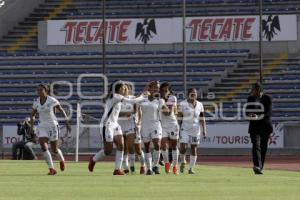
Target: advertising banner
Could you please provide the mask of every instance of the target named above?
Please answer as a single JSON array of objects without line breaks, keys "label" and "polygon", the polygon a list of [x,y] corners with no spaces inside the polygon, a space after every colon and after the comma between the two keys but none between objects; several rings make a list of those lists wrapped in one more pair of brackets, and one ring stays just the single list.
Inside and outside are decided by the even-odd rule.
[{"label": "advertising banner", "polygon": [[[101,20],[53,20],[47,21],[47,45],[98,45],[102,43],[103,32],[105,29],[106,41],[107,44],[170,44],[182,42],[182,18],[137,18],[133,19],[108,19],[104,25]],[[253,42],[259,40],[259,16],[213,16],[211,17],[190,17],[186,18],[186,40],[188,43],[211,42]],[[297,40],[297,19],[296,15],[268,15],[263,17],[263,30],[262,34],[264,41],[293,41]]]}]

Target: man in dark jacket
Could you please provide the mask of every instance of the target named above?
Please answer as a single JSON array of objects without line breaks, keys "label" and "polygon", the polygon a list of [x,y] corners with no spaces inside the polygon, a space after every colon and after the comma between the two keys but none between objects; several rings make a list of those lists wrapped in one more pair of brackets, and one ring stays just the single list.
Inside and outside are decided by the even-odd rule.
[{"label": "man in dark jacket", "polygon": [[14,160],[18,160],[22,159],[27,160],[37,159],[36,155],[33,149],[33,147],[36,143],[37,145],[37,137],[34,133],[30,133],[30,125],[29,118],[26,118],[25,120],[19,123],[18,122],[18,127],[17,134],[23,137],[24,138],[20,141],[13,144],[12,153],[12,159]]},{"label": "man in dark jacket", "polygon": [[246,112],[248,117],[250,121],[249,125],[249,129],[248,131],[250,135],[252,144],[253,168],[254,174],[263,174],[262,172],[268,147],[269,138],[273,130],[271,118],[272,112],[272,100],[270,96],[263,93],[263,89],[260,83],[255,83],[252,88],[251,94],[248,98],[248,104],[246,108]]}]

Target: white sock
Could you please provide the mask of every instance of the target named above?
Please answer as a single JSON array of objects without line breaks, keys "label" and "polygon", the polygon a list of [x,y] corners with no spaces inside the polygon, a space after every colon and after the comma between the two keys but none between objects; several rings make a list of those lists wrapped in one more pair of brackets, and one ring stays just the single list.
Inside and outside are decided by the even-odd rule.
[{"label": "white sock", "polygon": [[159,164],[160,155],[160,151],[158,150],[159,151],[155,150],[153,152],[153,164],[154,166],[158,166]]},{"label": "white sock", "polygon": [[184,154],[180,154],[180,159],[181,163],[184,163],[185,165],[186,161],[186,155]]},{"label": "white sock", "polygon": [[172,150],[172,163],[173,167],[177,166],[178,164],[178,149],[174,150]]},{"label": "white sock", "polygon": [[123,157],[124,151],[120,151],[118,150],[116,151],[115,162],[115,169],[121,169],[122,167]]},{"label": "white sock", "polygon": [[129,154],[129,162],[131,167],[133,167],[135,163],[135,154]]},{"label": "white sock", "polygon": [[127,154],[123,156],[123,169],[125,170],[129,169],[128,165],[129,167],[128,160],[128,154]]},{"label": "white sock", "polygon": [[151,153],[145,153],[145,155],[146,165],[148,170],[152,170],[152,157]]},{"label": "white sock", "polygon": [[50,168],[54,169],[54,166],[51,154],[48,149],[47,151],[43,152],[43,155],[46,162],[48,166],[48,168]]},{"label": "white sock", "polygon": [[143,151],[141,151],[141,155],[138,155],[139,160],[141,164],[141,166],[145,166],[145,156]]},{"label": "white sock", "polygon": [[61,150],[59,149],[58,149],[56,154],[55,155],[59,161],[65,161],[64,157]]},{"label": "white sock", "polygon": [[99,161],[100,160],[104,157],[106,156],[104,150],[100,150],[99,152],[94,155],[93,160],[95,162]]},{"label": "white sock", "polygon": [[195,165],[197,160],[197,156],[192,156],[191,154],[190,159],[190,169],[193,169]]},{"label": "white sock", "polygon": [[169,153],[168,148],[167,150],[163,150],[161,151],[162,153],[163,159],[165,163],[169,163]]}]

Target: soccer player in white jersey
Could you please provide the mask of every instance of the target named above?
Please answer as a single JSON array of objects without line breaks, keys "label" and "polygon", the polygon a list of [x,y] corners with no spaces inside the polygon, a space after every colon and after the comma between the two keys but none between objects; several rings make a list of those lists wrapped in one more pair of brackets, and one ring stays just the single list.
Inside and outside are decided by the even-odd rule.
[{"label": "soccer player in white jersey", "polygon": [[95,163],[100,160],[105,156],[111,154],[113,149],[113,143],[115,143],[117,149],[115,159],[115,169],[113,173],[115,175],[124,175],[124,172],[122,170],[122,166],[124,151],[124,143],[123,134],[120,126],[118,123],[119,114],[121,109],[121,102],[133,103],[137,103],[146,100],[148,96],[141,96],[137,98],[131,99],[124,97],[126,88],[126,85],[122,81],[118,81],[113,83],[111,87],[110,93],[107,98],[104,113],[101,120],[100,128],[102,133],[104,144],[104,149],[100,150],[97,154],[90,158],[88,168],[91,173],[94,169]]},{"label": "soccer player in white jersey", "polygon": [[[124,171],[126,174],[129,173],[129,163],[130,165],[130,169],[131,173],[135,173],[135,153],[137,154],[139,159],[141,163],[140,171],[140,175],[145,173],[145,163],[144,152],[142,151],[141,144],[141,139],[137,125],[138,125],[137,114],[136,104],[126,103],[127,102],[122,102],[122,104],[118,122],[120,124],[123,134],[125,142],[125,144],[123,166]],[[126,87],[124,96],[130,99],[135,98],[132,94],[132,88],[130,84],[126,84]]]},{"label": "soccer player in white jersey", "polygon": [[169,153],[168,151],[170,147],[172,150],[172,160],[173,172],[174,174],[178,174],[177,170],[178,160],[178,154],[177,143],[179,136],[179,127],[176,116],[177,114],[177,99],[173,94],[172,96],[172,91],[171,86],[167,83],[163,83],[160,87],[160,92],[161,98],[165,100],[165,105],[162,112],[161,117],[162,133],[162,137],[161,146],[162,154],[165,165],[165,169],[166,173],[170,173],[171,163],[170,165],[169,158]]},{"label": "soccer player in white jersey", "polygon": [[[147,175],[153,175],[153,171],[156,174],[160,174],[159,169],[160,146],[162,135],[162,129],[160,119],[160,113],[164,104],[164,100],[159,98],[159,91],[160,85],[158,81],[152,81],[148,86],[148,90],[150,93],[147,100],[139,104],[141,111],[141,134],[142,140],[144,144],[145,150],[145,155],[147,170]],[[154,149],[153,152],[153,169],[152,166],[152,157],[150,147],[152,141]]]},{"label": "soccer player in white jersey", "polygon": [[60,167],[61,171],[64,171],[65,167],[64,157],[61,151],[58,147],[59,131],[60,131],[58,121],[55,114],[55,111],[60,111],[63,115],[65,119],[67,131],[68,132],[72,131],[69,123],[68,118],[64,110],[61,106],[58,100],[48,95],[49,90],[48,85],[40,84],[37,89],[38,98],[33,102],[33,108],[31,114],[31,128],[34,124],[35,117],[38,113],[39,118],[39,122],[37,128],[37,134],[39,138],[39,143],[40,143],[44,158],[48,166],[49,170],[48,175],[54,175],[57,173],[54,167],[52,157],[48,149],[48,142],[50,141],[51,150],[56,156],[60,161]]},{"label": "soccer player in white jersey", "polygon": [[197,147],[199,143],[200,139],[201,131],[202,126],[202,134],[205,138],[207,133],[206,130],[206,124],[204,114],[204,108],[202,103],[197,100],[197,91],[194,87],[188,90],[186,100],[180,103],[179,108],[178,119],[179,117],[181,122],[180,135],[180,155],[181,161],[180,172],[183,173],[185,169],[186,160],[185,155],[188,144],[190,144],[191,148],[190,161],[189,174],[193,174],[195,173],[193,169],[196,163],[197,159]]}]

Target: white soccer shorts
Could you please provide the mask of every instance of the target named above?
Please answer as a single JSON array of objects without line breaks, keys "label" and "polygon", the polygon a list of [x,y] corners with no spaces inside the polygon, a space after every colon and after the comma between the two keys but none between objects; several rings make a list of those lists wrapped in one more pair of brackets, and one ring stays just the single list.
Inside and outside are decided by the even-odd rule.
[{"label": "white soccer shorts", "polygon": [[179,136],[179,126],[177,125],[172,126],[174,127],[162,127],[162,138],[168,138],[172,140],[178,140]]},{"label": "white soccer shorts", "polygon": [[190,135],[186,133],[183,131],[180,132],[180,137],[179,142],[181,143],[193,145],[198,145],[200,142],[200,134],[195,136]]},{"label": "white soccer shorts", "polygon": [[119,124],[107,124],[106,126],[102,127],[102,133],[103,141],[106,142],[113,142],[113,138],[116,136],[120,135],[124,135],[122,134],[122,130]]},{"label": "white soccer shorts", "polygon": [[148,143],[152,141],[154,139],[161,139],[162,137],[162,128],[160,127],[155,127],[151,129],[143,129],[143,126],[141,129],[141,136],[142,140],[144,143]]},{"label": "white soccer shorts", "polygon": [[127,135],[135,133],[135,125],[133,121],[119,121],[119,124],[122,130],[123,134],[123,135],[127,136]]},{"label": "white soccer shorts", "polygon": [[37,135],[39,138],[46,137],[44,138],[49,138],[50,141],[57,141],[59,138],[59,134],[60,130],[58,124],[57,126],[47,127],[37,127]]}]

